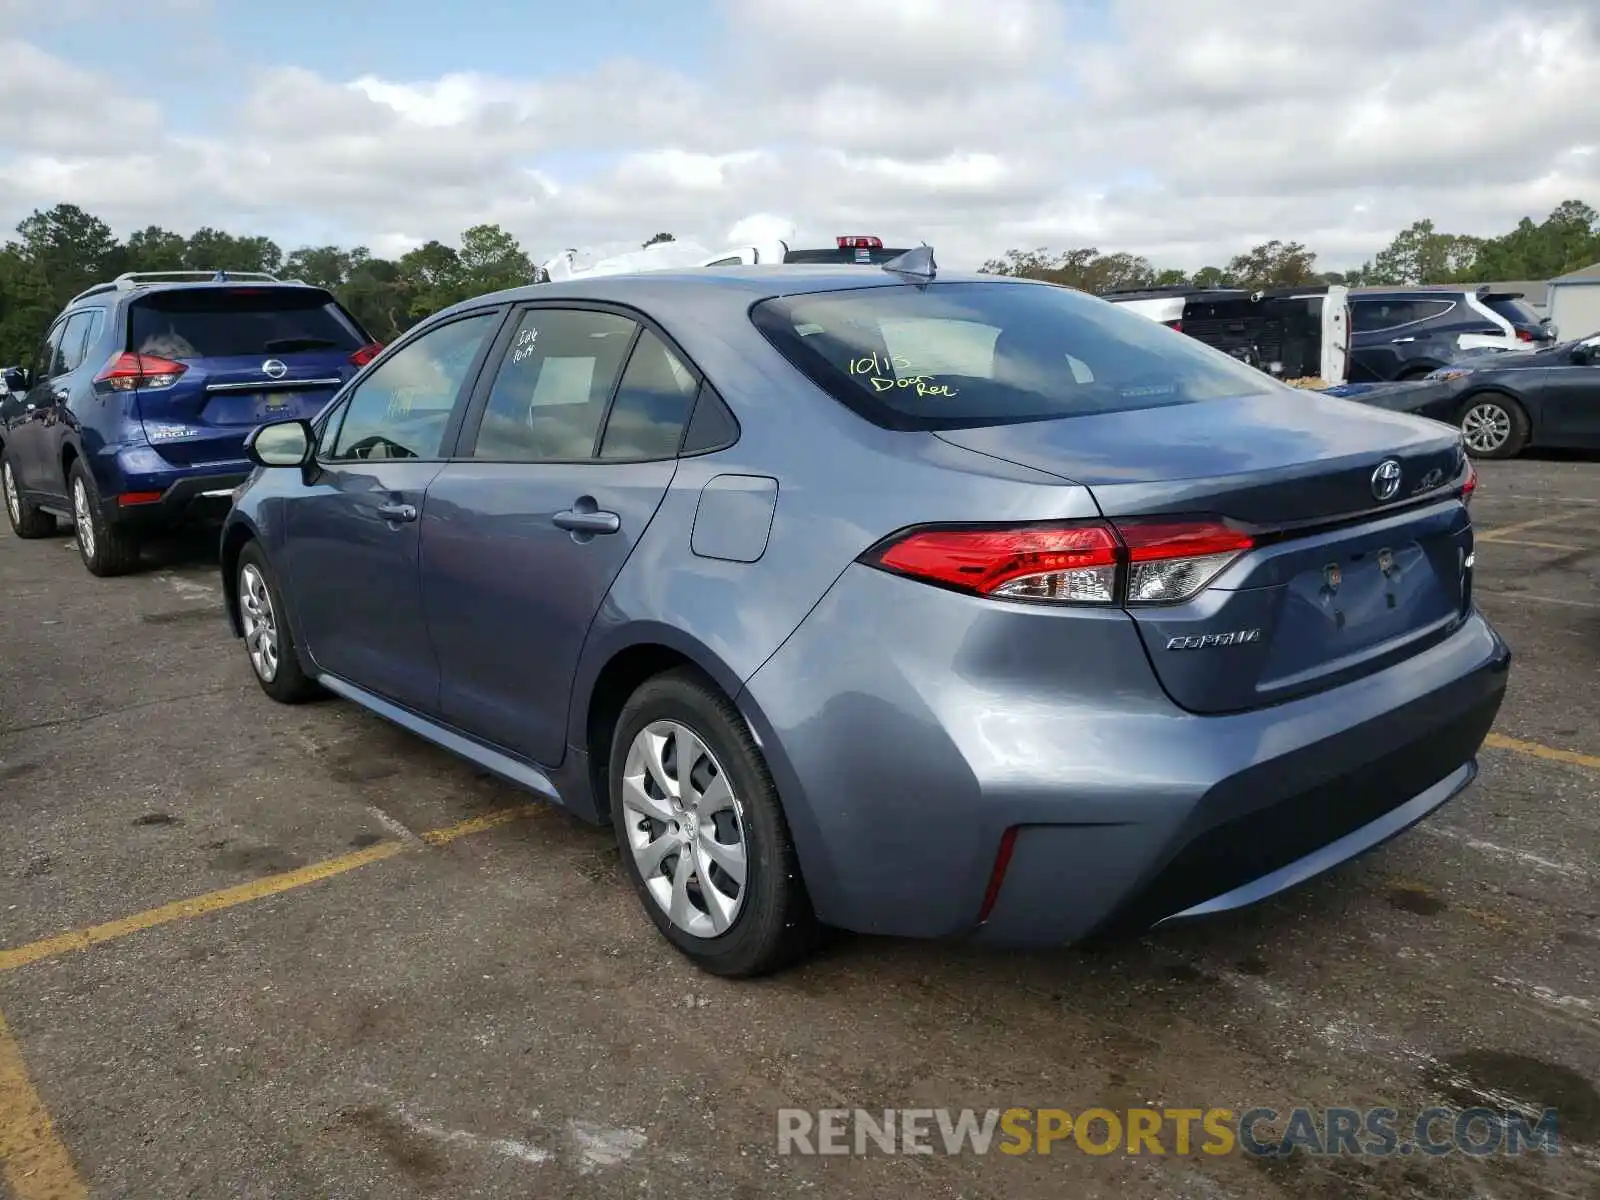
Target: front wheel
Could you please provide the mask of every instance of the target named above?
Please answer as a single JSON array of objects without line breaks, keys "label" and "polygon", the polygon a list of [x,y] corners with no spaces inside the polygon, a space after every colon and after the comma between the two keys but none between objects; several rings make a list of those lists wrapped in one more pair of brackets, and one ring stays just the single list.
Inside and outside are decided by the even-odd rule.
[{"label": "front wheel", "polygon": [[25,539],[34,539],[47,537],[55,533],[57,528],[55,518],[24,499],[19,488],[8,451],[0,449],[0,489],[3,493],[8,520],[16,536]]},{"label": "front wheel", "polygon": [[773,972],[805,956],[817,943],[819,930],[801,876],[798,860],[771,775],[741,716],[731,703],[696,672],[681,668],[647,681],[630,699],[619,718],[608,768],[612,815],[625,867],[651,920],[677,949],[706,972],[729,977],[749,977]]},{"label": "front wheel", "polygon": [[281,593],[264,555],[256,542],[251,542],[240,552],[237,568],[238,601],[246,651],[253,672],[262,689],[273,699],[286,704],[298,704],[314,698],[322,692],[320,686],[306,674],[285,612]]},{"label": "front wheel", "polygon": [[1528,418],[1521,405],[1508,396],[1492,393],[1470,397],[1462,408],[1459,422],[1465,446],[1475,458],[1508,459],[1520,454],[1529,440],[1530,426]]}]

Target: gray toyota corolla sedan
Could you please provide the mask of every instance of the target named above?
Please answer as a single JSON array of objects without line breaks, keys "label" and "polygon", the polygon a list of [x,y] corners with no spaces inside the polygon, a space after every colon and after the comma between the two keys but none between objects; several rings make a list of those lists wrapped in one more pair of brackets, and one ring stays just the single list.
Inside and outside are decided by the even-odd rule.
[{"label": "gray toyota corolla sedan", "polygon": [[600,278],[487,294],[424,320],[363,369],[315,420],[261,424],[247,441],[257,465],[223,531],[222,568],[232,624],[266,693],[286,703],[331,691],[614,830],[645,911],[675,947],[708,971],[735,976],[771,971],[807,951],[821,926],[921,938],[963,935],[1007,945],[1064,944],[1235,908],[1288,888],[1399,833],[1467,787],[1506,686],[1510,653],[1473,602],[1472,469],[1449,426],[1292,389],[1181,334],[1076,291],[1025,280],[939,273],[924,250],[884,267],[727,268]]}]

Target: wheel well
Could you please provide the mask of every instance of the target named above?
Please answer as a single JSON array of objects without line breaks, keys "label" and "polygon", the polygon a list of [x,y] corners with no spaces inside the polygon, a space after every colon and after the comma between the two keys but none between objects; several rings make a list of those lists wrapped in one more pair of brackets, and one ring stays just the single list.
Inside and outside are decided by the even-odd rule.
[{"label": "wheel well", "polygon": [[243,631],[239,628],[237,566],[242,549],[255,538],[253,532],[247,525],[235,524],[227,530],[222,545],[220,557],[226,612],[237,636]]},{"label": "wheel well", "polygon": [[61,466],[63,483],[67,480],[73,463],[80,455],[77,450],[70,442],[64,445],[61,454]]},{"label": "wheel well", "polygon": [[597,810],[609,820],[610,792],[608,784],[608,768],[616,722],[629,698],[648,679],[673,669],[687,666],[698,669],[692,659],[680,652],[659,644],[641,644],[626,648],[607,662],[597,678],[590,696],[585,731],[591,784]]}]

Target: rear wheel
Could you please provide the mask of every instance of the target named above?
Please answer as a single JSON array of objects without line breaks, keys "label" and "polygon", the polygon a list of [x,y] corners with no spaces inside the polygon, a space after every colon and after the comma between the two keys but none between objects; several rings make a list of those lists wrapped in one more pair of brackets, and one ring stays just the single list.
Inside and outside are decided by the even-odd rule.
[{"label": "rear wheel", "polygon": [[7,516],[12,529],[19,538],[34,539],[50,536],[57,531],[56,519],[22,497],[7,450],[0,450],[0,489],[3,493]]},{"label": "rear wheel", "polygon": [[818,942],[818,930],[777,793],[764,759],[735,707],[695,671],[674,670],[644,683],[625,706],[617,726],[608,770],[613,820],[626,869],[652,922],[677,949],[702,969],[721,976],[748,977],[773,972],[805,956]]},{"label": "rear wheel", "polygon": [[285,617],[282,597],[273,574],[258,544],[250,541],[239,554],[237,586],[241,621],[248,660],[260,686],[273,699],[286,704],[302,703],[321,694],[321,687],[306,674],[288,622]]},{"label": "rear wheel", "polygon": [[1484,393],[1469,398],[1462,407],[1459,422],[1466,448],[1475,457],[1498,459],[1513,458],[1524,449],[1529,439],[1530,425],[1525,410],[1511,397],[1497,393]]},{"label": "rear wheel", "polygon": [[95,576],[108,577],[126,574],[136,569],[139,563],[139,541],[131,530],[112,525],[104,520],[97,488],[82,459],[75,459],[68,473],[68,484],[73,513],[76,543],[85,566]]}]

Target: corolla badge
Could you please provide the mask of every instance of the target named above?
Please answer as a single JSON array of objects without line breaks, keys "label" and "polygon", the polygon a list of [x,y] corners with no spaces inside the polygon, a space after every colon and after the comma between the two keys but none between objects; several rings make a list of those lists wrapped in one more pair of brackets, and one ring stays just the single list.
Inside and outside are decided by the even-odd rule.
[{"label": "corolla badge", "polygon": [[1251,644],[1261,642],[1261,632],[1260,628],[1253,628],[1220,633],[1174,637],[1168,640],[1165,647],[1168,650],[1194,650]]},{"label": "corolla badge", "polygon": [[1394,497],[1401,487],[1402,471],[1398,461],[1390,459],[1379,464],[1371,476],[1371,486],[1374,497],[1380,501],[1386,501]]},{"label": "corolla badge", "polygon": [[282,361],[275,359],[270,359],[263,362],[261,369],[268,377],[275,380],[280,379],[287,373],[288,368]]}]

